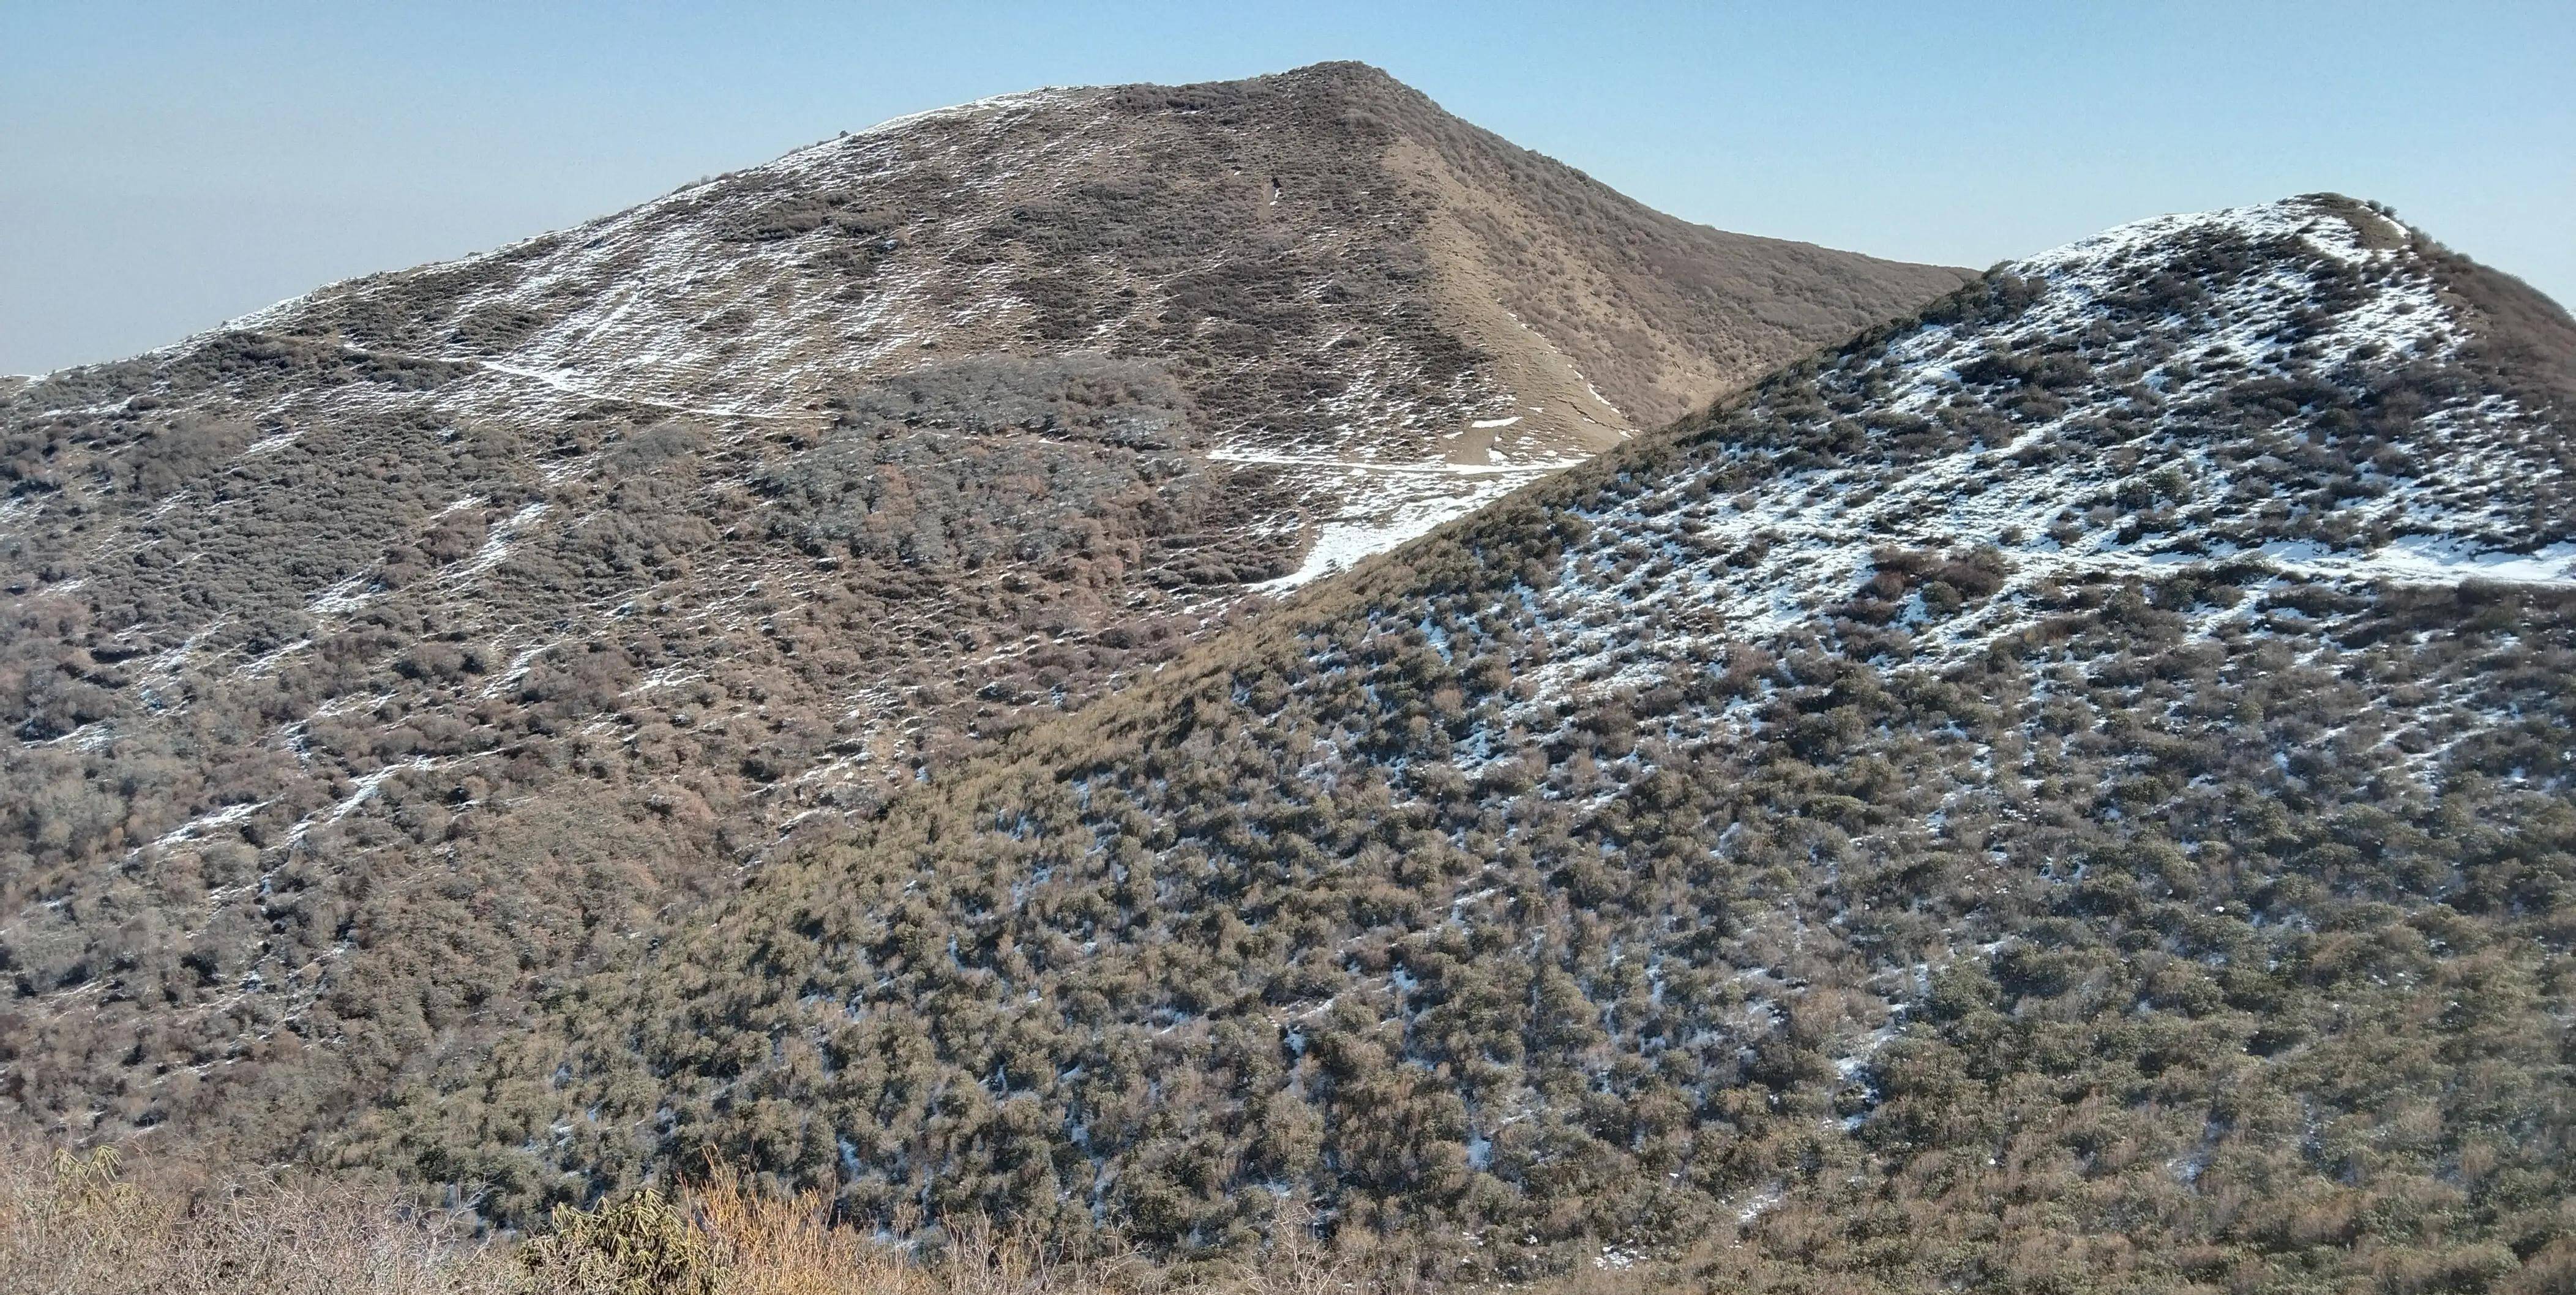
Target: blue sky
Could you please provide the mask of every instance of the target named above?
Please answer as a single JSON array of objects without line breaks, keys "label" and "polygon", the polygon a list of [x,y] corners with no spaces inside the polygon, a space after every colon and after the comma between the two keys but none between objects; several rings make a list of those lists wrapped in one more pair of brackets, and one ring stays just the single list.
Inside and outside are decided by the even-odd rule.
[{"label": "blue sky", "polygon": [[448,257],[562,226],[892,115],[1041,84],[1222,79],[1345,57],[1381,65],[1463,116],[1687,219],[1910,259],[1982,266],[2140,216],[2331,189],[2386,201],[2442,240],[2570,302],[2576,293],[2576,4],[2159,3],[1969,4],[1223,4],[299,4],[155,5],[11,0],[0,16],[0,373],[131,354],[338,277]]}]

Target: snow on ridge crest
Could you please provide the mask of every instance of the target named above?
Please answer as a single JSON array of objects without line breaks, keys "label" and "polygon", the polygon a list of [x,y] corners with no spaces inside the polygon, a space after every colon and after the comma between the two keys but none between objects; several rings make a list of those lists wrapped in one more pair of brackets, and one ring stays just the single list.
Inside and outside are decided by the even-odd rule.
[{"label": "snow on ridge crest", "polygon": [[[2340,211],[2317,199],[2304,197],[2204,212],[2172,214],[2134,221],[2007,265],[2010,272],[2047,281],[2055,291],[2025,315],[2024,332],[2072,323],[2094,308],[2099,297],[2171,262],[2176,246],[2197,237],[2228,236],[2257,244],[2295,238],[2302,247],[2349,268],[2398,267],[2413,256],[2404,245],[2375,249],[2366,245],[2355,219],[2385,220],[2392,233],[2404,228],[2370,210]],[[2415,272],[2375,285],[2365,306],[2340,313],[2320,344],[2344,355],[2372,341],[2399,353],[2448,354],[2456,347],[2457,322],[2420,266]],[[2213,340],[2239,349],[2270,332],[2308,296],[2308,282],[2297,266],[2276,261],[2230,292],[2240,316],[2239,325]]]},{"label": "snow on ridge crest", "polygon": [[892,117],[844,137],[824,141],[780,158],[776,165],[856,139],[872,138],[897,132],[920,123],[1018,108],[1031,108],[1059,104],[1073,97],[1076,92],[1070,88],[1050,86],[989,96],[957,104]]},{"label": "snow on ridge crest", "polygon": [[[1813,446],[1839,421],[1866,424],[1871,443],[1829,461],[1716,439],[1684,471],[1638,495],[1578,509],[1593,537],[1564,554],[1550,588],[1528,592],[1540,626],[1561,645],[1535,675],[1539,698],[1651,684],[1729,642],[1769,642],[1815,632],[1868,597],[1891,551],[1981,563],[1997,588],[1958,611],[1930,606],[1918,581],[1898,595],[1892,624],[1925,663],[1959,660],[2036,622],[2033,595],[2058,582],[2164,576],[2188,566],[2224,567],[2257,583],[2440,585],[2471,581],[2576,588],[2576,544],[2533,533],[2531,486],[2561,471],[2528,443],[2534,415],[2490,390],[2435,396],[2381,457],[2283,466],[2285,458],[2363,439],[2342,417],[2405,367],[2437,367],[2457,354],[2466,334],[2425,260],[2399,236],[2373,247],[2347,213],[2314,198],[2136,222],[2001,268],[2038,294],[2005,316],[1924,323],[1875,351],[1847,355],[1754,406],[1800,411],[1820,396],[1832,412],[1774,418]],[[2270,390],[2304,392],[2299,410],[2257,431],[2245,404]],[[2195,635],[2253,615],[2256,599],[2194,612]],[[2054,386],[2027,365],[2055,358],[2083,364],[2080,379]],[[2318,505],[2315,473],[2347,472],[2355,493]],[[1750,488],[1711,490],[1712,476],[1731,467],[1754,472]],[[2343,392],[2343,408],[2319,408],[2318,387]],[[1899,446],[1939,436],[1929,453]]]},{"label": "snow on ridge crest", "polygon": [[2117,260],[2134,255],[2160,256],[2180,237],[2194,232],[2224,230],[2250,238],[2299,237],[2347,262],[2367,256],[2348,220],[2315,198],[2295,197],[2261,203],[2196,212],[2169,213],[2126,222],[2012,263],[2027,273]]}]

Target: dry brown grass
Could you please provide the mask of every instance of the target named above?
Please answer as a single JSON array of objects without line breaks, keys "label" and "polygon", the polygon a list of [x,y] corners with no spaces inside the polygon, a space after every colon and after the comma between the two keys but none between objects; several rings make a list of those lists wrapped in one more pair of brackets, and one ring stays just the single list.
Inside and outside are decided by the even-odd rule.
[{"label": "dry brown grass", "polygon": [[918,1251],[889,1244],[868,1233],[832,1223],[829,1193],[811,1191],[786,1197],[760,1191],[745,1178],[721,1165],[671,1202],[649,1191],[595,1212],[557,1211],[552,1232],[521,1247],[518,1255],[537,1295],[591,1295],[595,1292],[707,1295],[1323,1295],[1327,1292],[1397,1292],[1417,1285],[1381,1256],[1336,1253],[1303,1227],[1288,1226],[1264,1252],[1236,1263],[1179,1268],[1159,1265],[1124,1247],[1072,1254],[1021,1231],[977,1217],[948,1227],[941,1242]]},{"label": "dry brown grass", "polygon": [[1124,1248],[1072,1254],[985,1219],[950,1227],[943,1243],[915,1250],[833,1222],[826,1193],[775,1196],[723,1167],[671,1197],[647,1190],[591,1211],[558,1209],[545,1233],[519,1241],[477,1239],[466,1216],[413,1208],[390,1186],[285,1175],[246,1182],[205,1182],[161,1160],[129,1165],[113,1148],[81,1153],[0,1139],[0,1291],[13,1295],[793,1295],[1395,1295],[1432,1286],[1391,1255],[1335,1251],[1304,1228],[1291,1226],[1263,1252],[1235,1263],[1179,1268],[1155,1264]]},{"label": "dry brown grass", "polygon": [[18,1144],[0,1146],[0,1287],[15,1295],[205,1295],[248,1291],[269,1295],[492,1295],[514,1289],[511,1268],[491,1248],[471,1241],[458,1219],[403,1208],[391,1192],[348,1183],[286,1181],[171,1188],[125,1175],[112,1148],[82,1154]]},{"label": "dry brown grass", "polygon": [[550,1232],[519,1247],[515,1255],[530,1295],[588,1295],[605,1292],[663,1295],[1122,1295],[1154,1288],[1148,1269],[1128,1256],[1067,1257],[980,1220],[951,1231],[945,1244],[924,1257],[831,1221],[829,1197],[818,1191],[783,1197],[758,1191],[739,1175],[721,1168],[672,1200],[649,1190],[594,1211],[557,1209]]}]

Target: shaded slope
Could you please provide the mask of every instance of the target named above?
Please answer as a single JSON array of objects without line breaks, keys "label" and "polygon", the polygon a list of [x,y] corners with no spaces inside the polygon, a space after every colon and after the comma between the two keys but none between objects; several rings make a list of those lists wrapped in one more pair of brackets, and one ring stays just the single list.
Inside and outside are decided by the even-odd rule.
[{"label": "shaded slope", "polygon": [[711,1149],[838,1192],[860,1218],[987,1209],[1187,1250],[1255,1238],[1282,1200],[1311,1201],[1335,1226],[1403,1232],[1462,1273],[1528,1273],[1620,1251],[1712,1284],[1794,1289],[2485,1281],[2565,1263],[2576,825],[2569,798],[2576,645],[2567,436],[2497,283],[2359,203],[2320,198],[2137,225],[1995,273],[1912,320],[1785,371],[1735,403],[1458,522],[889,812],[864,836],[784,862],[625,973],[564,988],[539,1027],[357,1130],[353,1153],[501,1186],[505,1203],[591,1193]]}]

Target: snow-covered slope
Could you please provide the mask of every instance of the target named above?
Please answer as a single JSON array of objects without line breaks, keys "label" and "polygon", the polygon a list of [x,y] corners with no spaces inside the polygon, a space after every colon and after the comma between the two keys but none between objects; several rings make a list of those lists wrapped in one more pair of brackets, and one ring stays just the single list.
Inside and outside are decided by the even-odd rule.
[{"label": "snow-covered slope", "polygon": [[[1857,601],[1915,658],[1954,662],[2034,623],[2030,593],[2070,583],[2220,570],[2291,582],[2449,584],[2477,579],[2576,588],[2576,536],[2563,413],[2530,407],[2527,390],[2472,373],[2478,311],[2414,234],[2373,209],[2338,199],[2295,199],[2256,207],[2147,219],[2002,268],[1987,296],[1850,352],[1708,431],[1685,472],[1650,480],[1614,506],[1575,512],[1603,541],[1567,556],[1540,604],[1543,620],[1580,624],[1596,607],[1705,624],[1705,634],[1661,635],[1555,657],[1543,679],[1657,677],[1652,658],[1682,659],[1715,643],[1811,633]],[[1965,610],[1942,594],[1926,605],[1919,570],[1936,555],[1972,561],[1991,590]],[[2195,635],[2252,614],[2241,604],[2198,611]],[[1643,569],[1623,559],[1634,545],[1662,559]]]},{"label": "snow-covered slope", "polygon": [[[2576,920],[2576,599],[2566,411],[2576,407],[2576,324],[2528,289],[2447,253],[2363,203],[2319,197],[2139,224],[1999,270],[1935,306],[1773,375],[1738,401],[1609,453],[1309,589],[1157,675],[925,790],[851,838],[795,852],[630,969],[590,979],[485,1064],[351,1133],[352,1148],[430,1175],[465,1162],[547,1190],[614,1190],[650,1164],[713,1153],[832,1192],[850,1214],[898,1227],[929,1212],[993,1211],[1077,1236],[1103,1226],[1175,1251],[1236,1244],[1296,1216],[1401,1234],[1456,1276],[1519,1278],[1576,1263],[1672,1263],[1690,1289],[2159,1289],[2364,1284],[2398,1273],[2507,1272],[2566,1235],[2551,1208],[2573,1188],[2564,953]],[[481,1162],[491,1128],[554,1130]]]}]

